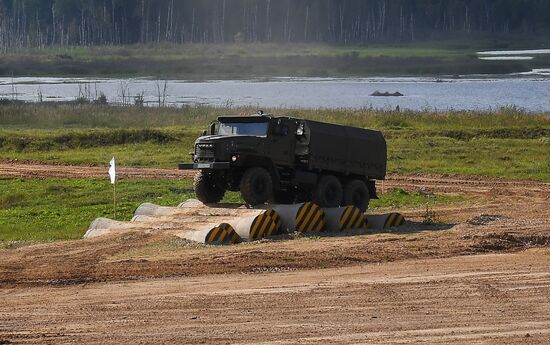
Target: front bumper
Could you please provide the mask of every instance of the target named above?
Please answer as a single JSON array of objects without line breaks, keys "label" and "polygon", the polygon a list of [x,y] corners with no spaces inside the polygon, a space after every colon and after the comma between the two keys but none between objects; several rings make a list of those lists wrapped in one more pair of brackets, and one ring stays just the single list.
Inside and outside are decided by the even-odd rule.
[{"label": "front bumper", "polygon": [[230,168],[230,163],[228,162],[212,162],[208,163],[182,163],[178,165],[179,170],[225,170]]}]

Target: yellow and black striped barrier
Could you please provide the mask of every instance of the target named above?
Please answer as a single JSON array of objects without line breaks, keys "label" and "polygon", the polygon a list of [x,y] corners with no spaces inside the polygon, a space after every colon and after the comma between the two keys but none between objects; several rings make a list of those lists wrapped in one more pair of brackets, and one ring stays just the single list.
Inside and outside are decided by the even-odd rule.
[{"label": "yellow and black striped barrier", "polygon": [[379,230],[386,229],[403,225],[406,221],[404,216],[399,213],[388,213],[390,214],[378,215],[367,215],[368,225],[368,229],[375,229]]},{"label": "yellow and black striped barrier", "polygon": [[268,209],[266,212],[267,215],[272,218],[275,223],[277,233],[281,228],[282,224],[281,218],[277,212],[272,209]]},{"label": "yellow and black striped barrier", "polygon": [[278,234],[281,226],[281,221],[279,216],[274,210],[268,210],[266,211],[262,211],[257,215],[249,217],[240,218],[233,222],[234,227],[238,235],[244,240],[249,241],[253,241],[271,237]]},{"label": "yellow and black striped barrier", "polygon": [[234,244],[240,242],[240,238],[239,236],[231,225],[227,223],[222,223],[217,226],[213,227],[210,231],[207,232],[203,243],[208,244]]},{"label": "yellow and black striped barrier", "polygon": [[326,231],[333,232],[346,230],[353,229],[365,229],[368,222],[366,216],[357,207],[351,206],[347,206],[345,207],[335,208],[331,208],[325,209],[325,217],[327,224]]},{"label": "yellow and black striped barrier", "polygon": [[404,216],[398,213],[390,213],[384,225],[384,228],[388,228],[400,226],[404,224],[405,220]]},{"label": "yellow and black striped barrier", "polygon": [[324,210],[314,203],[306,202],[306,203],[290,205],[278,205],[273,207],[273,209],[280,217],[282,231],[290,232],[309,233],[317,233],[323,231],[326,225],[325,214]]}]

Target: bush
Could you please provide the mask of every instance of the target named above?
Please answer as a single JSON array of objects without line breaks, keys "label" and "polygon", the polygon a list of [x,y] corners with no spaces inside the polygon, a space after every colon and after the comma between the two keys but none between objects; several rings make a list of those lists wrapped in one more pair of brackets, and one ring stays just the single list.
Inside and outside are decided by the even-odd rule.
[{"label": "bush", "polygon": [[60,135],[46,136],[34,136],[30,137],[0,136],[0,147],[14,148],[19,151],[26,150],[34,150],[45,151],[53,149],[67,149],[82,148],[103,147],[117,145],[132,144],[149,142],[157,144],[164,144],[179,140],[178,138],[164,131],[151,129],[116,129],[114,130],[101,130],[75,131]]}]

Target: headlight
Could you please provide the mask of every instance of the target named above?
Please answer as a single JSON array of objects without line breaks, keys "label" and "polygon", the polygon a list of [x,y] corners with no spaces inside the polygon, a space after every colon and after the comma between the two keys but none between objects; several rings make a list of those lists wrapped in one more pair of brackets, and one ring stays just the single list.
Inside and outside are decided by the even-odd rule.
[{"label": "headlight", "polygon": [[236,162],[238,160],[238,156],[234,155],[231,157],[232,162]]}]

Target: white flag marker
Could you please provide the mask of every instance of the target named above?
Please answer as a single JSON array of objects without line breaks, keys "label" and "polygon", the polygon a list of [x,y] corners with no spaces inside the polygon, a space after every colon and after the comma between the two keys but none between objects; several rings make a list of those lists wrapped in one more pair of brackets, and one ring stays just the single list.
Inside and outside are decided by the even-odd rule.
[{"label": "white flag marker", "polygon": [[112,184],[114,185],[116,182],[116,162],[114,156],[110,162],[109,174],[111,181]]},{"label": "white flag marker", "polygon": [[110,162],[109,174],[111,182],[113,186],[113,200],[114,214],[114,218],[116,221],[116,161],[114,156]]}]

